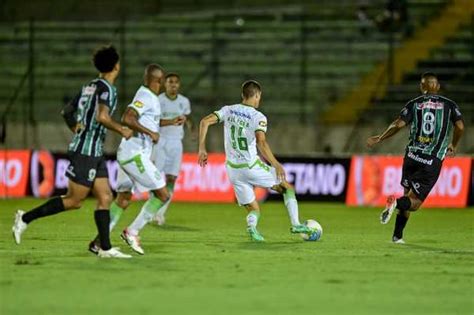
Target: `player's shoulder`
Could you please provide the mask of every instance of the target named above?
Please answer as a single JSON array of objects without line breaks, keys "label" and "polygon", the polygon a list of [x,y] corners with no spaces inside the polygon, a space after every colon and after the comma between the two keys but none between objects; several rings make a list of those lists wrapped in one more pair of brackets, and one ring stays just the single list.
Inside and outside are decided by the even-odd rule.
[{"label": "player's shoulder", "polygon": [[407,102],[407,105],[412,105],[418,102],[423,100],[426,96],[427,95],[421,94],[423,95],[419,95],[411,99]]},{"label": "player's shoulder", "polygon": [[137,90],[136,94],[136,98],[140,98],[144,100],[142,101],[148,101],[153,100],[158,98],[156,94],[151,91],[151,90],[144,86],[142,86]]},{"label": "player's shoulder", "polygon": [[189,98],[188,98],[185,96],[181,94],[178,94],[177,96],[177,100],[182,102],[189,103],[190,103]]},{"label": "player's shoulder", "polygon": [[452,106],[458,107],[457,103],[453,100],[445,96],[441,95],[437,95],[439,99],[443,100],[446,103]]},{"label": "player's shoulder", "polygon": [[91,83],[95,84],[98,90],[111,92],[115,89],[114,88],[109,82],[108,83],[105,79],[99,78],[92,80]]}]

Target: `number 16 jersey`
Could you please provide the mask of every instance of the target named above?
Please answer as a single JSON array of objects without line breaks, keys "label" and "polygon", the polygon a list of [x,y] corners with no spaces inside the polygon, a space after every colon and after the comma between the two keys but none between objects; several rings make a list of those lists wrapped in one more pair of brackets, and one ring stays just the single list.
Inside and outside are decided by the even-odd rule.
[{"label": "number 16 jersey", "polygon": [[267,118],[260,112],[251,106],[242,104],[236,104],[223,107],[214,113],[218,118],[219,122],[224,123],[224,136],[226,159],[228,163],[238,167],[252,166],[255,161],[259,159],[257,151],[255,131],[267,132]]},{"label": "number 16 jersey", "polygon": [[446,155],[447,149],[449,144],[454,122],[462,119],[462,115],[456,103],[449,99],[439,95],[429,94],[425,94],[409,101],[401,111],[400,118],[407,123],[410,129],[409,143],[406,149],[407,152],[420,153],[430,155],[436,157],[442,161]]}]

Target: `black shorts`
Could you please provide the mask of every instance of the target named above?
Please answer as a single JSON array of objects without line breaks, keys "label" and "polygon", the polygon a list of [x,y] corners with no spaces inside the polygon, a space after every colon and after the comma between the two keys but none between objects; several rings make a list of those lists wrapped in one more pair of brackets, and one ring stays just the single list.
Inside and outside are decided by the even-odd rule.
[{"label": "black shorts", "polygon": [[401,184],[404,188],[411,189],[416,196],[421,200],[424,201],[436,183],[439,177],[442,165],[442,161],[436,157],[419,153],[407,152],[404,158],[402,172]]},{"label": "black shorts", "polygon": [[108,177],[108,172],[105,161],[104,157],[97,157],[89,156],[73,152],[68,152],[69,156],[70,164],[66,171],[66,175],[70,180],[74,182],[91,188],[96,178]]}]

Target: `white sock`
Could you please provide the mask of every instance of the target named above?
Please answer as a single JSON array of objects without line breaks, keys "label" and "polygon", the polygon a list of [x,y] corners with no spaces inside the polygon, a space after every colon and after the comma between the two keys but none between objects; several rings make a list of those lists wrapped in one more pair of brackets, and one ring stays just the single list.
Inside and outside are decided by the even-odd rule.
[{"label": "white sock", "polygon": [[298,204],[295,195],[294,191],[290,189],[289,189],[283,194],[284,198],[284,202],[287,209],[290,220],[292,226],[300,225],[299,216]]},{"label": "white sock", "polygon": [[258,220],[260,215],[260,213],[254,210],[250,212],[249,213],[246,218],[248,228],[249,227],[256,227],[258,223]]},{"label": "white sock", "polygon": [[127,228],[128,232],[132,235],[138,235],[141,230],[148,223],[153,219],[157,212],[164,203],[160,200],[152,195],[145,203],[142,207],[140,212],[131,225]]}]

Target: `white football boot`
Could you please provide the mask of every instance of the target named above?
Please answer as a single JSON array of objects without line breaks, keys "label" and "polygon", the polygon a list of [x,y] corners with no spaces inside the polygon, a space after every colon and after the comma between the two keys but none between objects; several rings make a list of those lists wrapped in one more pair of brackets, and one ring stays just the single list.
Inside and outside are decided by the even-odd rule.
[{"label": "white football boot", "polygon": [[113,247],[112,249],[106,250],[99,249],[97,255],[98,257],[103,258],[127,258],[125,259],[132,258],[132,256],[131,255],[122,253],[117,247]]},{"label": "white football boot", "polygon": [[21,242],[21,237],[22,233],[26,230],[28,225],[22,220],[22,216],[23,216],[25,212],[21,210],[17,210],[16,214],[15,215],[15,221],[13,226],[12,227],[12,233],[16,244],[20,244]]},{"label": "white football boot", "polygon": [[120,236],[124,242],[128,244],[131,248],[132,250],[141,255],[144,255],[144,251],[142,247],[141,246],[140,237],[137,235],[131,235],[126,228],[121,234]]},{"label": "white football boot", "polygon": [[396,198],[392,195],[391,197],[390,195],[387,199],[386,207],[385,208],[380,215],[380,220],[381,224],[387,224],[389,221],[396,207]]}]

